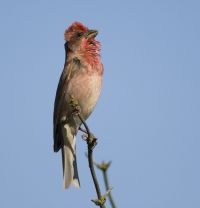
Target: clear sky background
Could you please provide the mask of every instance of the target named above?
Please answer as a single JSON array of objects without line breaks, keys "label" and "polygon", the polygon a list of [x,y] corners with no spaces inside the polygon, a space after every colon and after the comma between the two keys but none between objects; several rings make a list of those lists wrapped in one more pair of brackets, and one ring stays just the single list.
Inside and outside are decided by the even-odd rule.
[{"label": "clear sky background", "polygon": [[[79,136],[77,140],[78,166],[81,183],[81,189],[76,189],[72,187],[68,190],[63,189],[61,158],[60,152],[56,154],[53,152],[52,119],[54,99],[57,86],[64,62],[64,30],[73,22],[77,20],[82,22],[91,28],[99,30],[98,40],[102,42],[102,59],[105,69],[103,91],[99,102],[88,123],[92,131],[99,139],[94,155],[96,161],[113,161],[109,171],[110,183],[113,188],[112,193],[118,207],[141,208],[200,208],[200,202],[200,103],[200,2],[193,0],[165,0],[109,1],[105,0],[97,1],[46,1],[1,0],[0,5],[0,93],[1,97],[0,122],[0,207],[5,208],[45,208],[64,208],[95,207],[90,200],[96,196],[85,156],[86,145]],[[102,172],[98,172],[98,176],[103,189]]]}]

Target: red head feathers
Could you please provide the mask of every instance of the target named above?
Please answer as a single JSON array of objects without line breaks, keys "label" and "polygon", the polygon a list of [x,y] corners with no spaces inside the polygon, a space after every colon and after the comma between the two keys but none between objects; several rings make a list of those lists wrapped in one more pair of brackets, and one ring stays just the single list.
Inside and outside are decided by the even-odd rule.
[{"label": "red head feathers", "polygon": [[98,63],[100,58],[100,42],[98,42],[95,38],[98,33],[97,30],[92,30],[82,24],[83,23],[77,22],[75,22],[65,31],[64,36],[65,39],[68,43],[68,48],[72,50],[73,51],[77,50],[77,53],[84,54],[84,58],[92,65],[94,65]]}]

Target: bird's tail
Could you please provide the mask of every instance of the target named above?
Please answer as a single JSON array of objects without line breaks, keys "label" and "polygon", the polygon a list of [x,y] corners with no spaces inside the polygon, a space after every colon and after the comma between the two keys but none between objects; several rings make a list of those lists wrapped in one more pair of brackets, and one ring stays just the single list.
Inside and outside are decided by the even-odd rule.
[{"label": "bird's tail", "polygon": [[71,184],[78,188],[80,187],[80,185],[77,168],[76,155],[76,139],[75,135],[72,134],[71,131],[70,127],[66,124],[63,129],[64,144],[62,148],[62,158],[63,170],[64,184],[64,188],[68,188]]}]

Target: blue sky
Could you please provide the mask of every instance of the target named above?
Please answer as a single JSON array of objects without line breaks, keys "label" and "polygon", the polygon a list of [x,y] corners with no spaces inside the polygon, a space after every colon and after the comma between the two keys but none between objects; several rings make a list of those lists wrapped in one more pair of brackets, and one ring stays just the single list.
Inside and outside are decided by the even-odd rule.
[{"label": "blue sky", "polygon": [[[199,1],[158,1],[154,0],[128,1],[45,1],[0,1],[0,23],[1,27],[0,42],[0,68],[1,72],[0,81],[1,106],[0,111],[1,118],[0,133],[0,206],[4,208],[17,207],[23,208],[44,207],[54,208],[75,207],[95,207],[89,200],[96,197],[88,168],[87,160],[84,155],[86,149],[86,145],[79,136],[77,140],[78,166],[81,183],[81,189],[76,189],[72,187],[68,190],[63,189],[61,161],[61,155],[53,153],[52,123],[53,105],[59,77],[63,68],[64,58],[64,30],[74,21],[80,21],[91,28],[99,30],[98,40],[102,42],[102,60],[105,68],[103,89],[99,103],[88,121],[90,128],[99,139],[94,155],[96,161],[113,161],[109,170],[110,184],[114,188],[112,192],[118,207],[157,208],[195,208],[200,207],[200,169],[199,165],[200,151],[200,113],[199,109],[200,103],[200,61],[199,56],[200,52]],[[103,183],[101,173],[97,171],[102,189]]]}]

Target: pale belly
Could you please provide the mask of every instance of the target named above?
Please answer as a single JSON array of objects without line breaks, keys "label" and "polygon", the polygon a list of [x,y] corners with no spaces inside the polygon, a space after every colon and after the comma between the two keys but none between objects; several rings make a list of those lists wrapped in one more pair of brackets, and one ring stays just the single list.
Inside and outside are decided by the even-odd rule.
[{"label": "pale belly", "polygon": [[[81,113],[84,117],[86,120],[87,118],[93,110],[99,98],[101,92],[102,80],[101,76],[97,73],[94,73],[90,75],[83,73],[79,73],[71,79],[69,83],[68,88],[67,94],[72,96],[77,100],[79,105],[81,109]],[[69,103],[69,98],[67,95],[68,98],[67,99]]]}]

